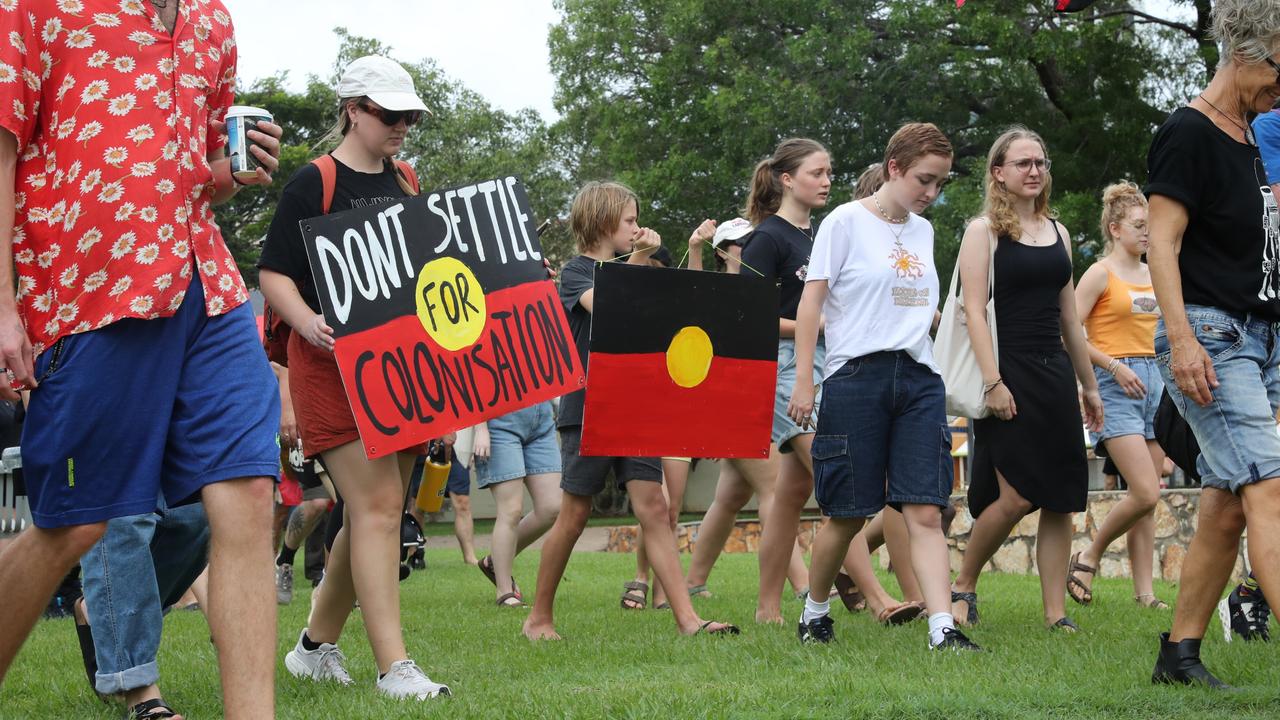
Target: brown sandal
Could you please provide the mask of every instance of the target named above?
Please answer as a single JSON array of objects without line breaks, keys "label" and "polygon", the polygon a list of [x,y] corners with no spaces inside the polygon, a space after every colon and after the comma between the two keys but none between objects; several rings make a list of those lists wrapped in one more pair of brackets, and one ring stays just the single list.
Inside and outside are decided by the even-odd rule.
[{"label": "brown sandal", "polygon": [[841,601],[849,612],[853,613],[865,610],[867,605],[865,598],[851,577],[843,572],[838,572],[833,585],[838,593]]},{"label": "brown sandal", "polygon": [[[496,599],[496,605],[500,607],[509,608],[526,608],[527,606],[522,600],[521,594],[514,592],[502,595]],[[518,601],[514,603],[509,602],[511,600]]]},{"label": "brown sandal", "polygon": [[1081,552],[1076,552],[1070,557],[1067,591],[1072,600],[1083,606],[1089,606],[1093,599],[1091,587],[1085,585],[1081,579],[1076,576],[1077,572],[1089,574],[1091,583],[1096,575],[1097,569],[1079,562]]},{"label": "brown sandal", "polygon": [[1152,593],[1136,595],[1134,599],[1137,604],[1145,608],[1161,610],[1166,610],[1171,609],[1169,605],[1157,597]]},{"label": "brown sandal", "polygon": [[[624,584],[624,591],[621,596],[621,608],[627,610],[642,610],[646,608],[647,604],[647,598],[649,587],[648,583],[637,581],[633,581]],[[628,606],[629,602],[634,604]]]},{"label": "brown sandal", "polygon": [[888,626],[900,625],[914,620],[920,616],[925,609],[920,605],[912,602],[906,602],[884,608],[877,616],[877,620],[882,624]]}]

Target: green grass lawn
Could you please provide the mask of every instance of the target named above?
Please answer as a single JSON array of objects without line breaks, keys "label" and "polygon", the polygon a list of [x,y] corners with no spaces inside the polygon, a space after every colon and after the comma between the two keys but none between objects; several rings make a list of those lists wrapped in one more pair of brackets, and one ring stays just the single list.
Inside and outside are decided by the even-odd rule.
[{"label": "green grass lawn", "polygon": [[[279,717],[312,720],[413,717],[486,718],[919,718],[1152,718],[1274,718],[1280,715],[1280,684],[1276,683],[1280,644],[1224,644],[1215,619],[1203,651],[1213,671],[1247,690],[1230,696],[1199,689],[1155,687],[1149,681],[1159,631],[1168,627],[1170,614],[1137,608],[1127,581],[1099,580],[1095,607],[1070,610],[1086,632],[1072,637],[1042,630],[1038,583],[1035,577],[989,574],[981,586],[983,624],[970,635],[988,649],[980,654],[930,653],[921,622],[900,628],[881,628],[867,614],[849,615],[835,602],[837,642],[823,647],[799,646],[794,633],[800,602],[788,599],[786,627],[763,627],[752,624],[757,569],[754,555],[723,555],[710,584],[716,598],[694,601],[703,617],[733,621],[744,628],[740,638],[677,637],[669,613],[622,611],[616,600],[635,563],[628,555],[586,553],[573,557],[557,605],[563,642],[530,644],[518,634],[527,611],[495,608],[492,587],[475,568],[463,565],[453,549],[428,552],[428,569],[402,584],[406,635],[410,652],[433,678],[451,685],[455,697],[411,707],[377,697],[373,688],[376,673],[357,611],[341,643],[357,687],[320,686],[293,678],[277,663]],[[0,693],[0,718],[118,718],[122,710],[99,702],[86,688],[71,620],[44,621],[29,640]],[[215,658],[201,614],[181,612],[169,616],[159,659],[166,698],[190,719],[220,716]],[[309,590],[302,581],[294,603],[280,610],[279,659],[294,644],[307,612]],[[532,552],[517,561],[516,574],[531,596],[538,554]],[[1172,601],[1173,588],[1158,584],[1156,592]]]}]

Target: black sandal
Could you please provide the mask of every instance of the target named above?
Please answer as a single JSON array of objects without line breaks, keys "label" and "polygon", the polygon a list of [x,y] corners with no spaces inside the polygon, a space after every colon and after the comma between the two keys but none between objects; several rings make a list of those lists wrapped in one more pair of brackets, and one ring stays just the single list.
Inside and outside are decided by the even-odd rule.
[{"label": "black sandal", "polygon": [[968,626],[974,626],[978,624],[980,618],[977,607],[978,599],[976,592],[958,592],[953,590],[951,593],[951,602],[954,603],[964,601],[967,605],[967,612],[964,624]]},{"label": "black sandal", "polygon": [[[525,608],[528,606],[522,601],[522,597],[518,592],[513,592],[502,595],[496,599],[496,605],[500,607],[513,608]],[[510,603],[509,600],[516,600],[516,603]]]},{"label": "black sandal", "polygon": [[1073,621],[1068,617],[1064,616],[1054,623],[1049,628],[1050,631],[1063,632],[1070,634],[1075,634],[1081,632],[1081,628]]},{"label": "black sandal", "polygon": [[168,706],[162,698],[156,698],[151,700],[143,701],[129,708],[128,720],[162,720],[179,717],[178,713]]},{"label": "black sandal", "polygon": [[740,628],[731,624],[723,624],[723,627],[715,630],[710,630],[709,627],[717,621],[705,621],[694,634],[701,634],[713,636],[735,636],[740,635]]}]

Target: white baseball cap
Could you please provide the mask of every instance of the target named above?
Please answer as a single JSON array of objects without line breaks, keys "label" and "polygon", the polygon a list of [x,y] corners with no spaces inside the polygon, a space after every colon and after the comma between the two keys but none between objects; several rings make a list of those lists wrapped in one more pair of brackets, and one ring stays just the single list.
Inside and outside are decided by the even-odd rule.
[{"label": "white baseball cap", "polygon": [[719,225],[716,230],[712,240],[712,247],[718,247],[724,243],[740,239],[755,228],[748,220],[738,217]]},{"label": "white baseball cap", "polygon": [[371,55],[356,59],[345,68],[337,87],[337,94],[340,98],[365,97],[385,109],[393,111],[419,110],[432,114],[417,94],[411,76],[399,63],[383,56]]}]

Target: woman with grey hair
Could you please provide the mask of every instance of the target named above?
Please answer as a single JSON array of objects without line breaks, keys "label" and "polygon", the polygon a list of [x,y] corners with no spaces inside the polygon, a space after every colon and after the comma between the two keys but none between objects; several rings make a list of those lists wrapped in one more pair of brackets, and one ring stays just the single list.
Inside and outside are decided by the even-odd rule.
[{"label": "woman with grey hair", "polygon": [[1249,558],[1265,595],[1280,598],[1280,439],[1274,425],[1280,395],[1280,213],[1249,125],[1252,115],[1268,111],[1280,97],[1280,0],[1218,0],[1213,11],[1213,33],[1223,57],[1211,84],[1186,107],[1176,110],[1157,132],[1148,154],[1151,279],[1163,316],[1155,332],[1155,351],[1167,389],[1200,443],[1203,484],[1198,527],[1183,564],[1172,630],[1162,635],[1152,682],[1192,684],[1229,689],[1200,662],[1199,651],[1207,623],[1234,567],[1241,532],[1249,526]]}]

